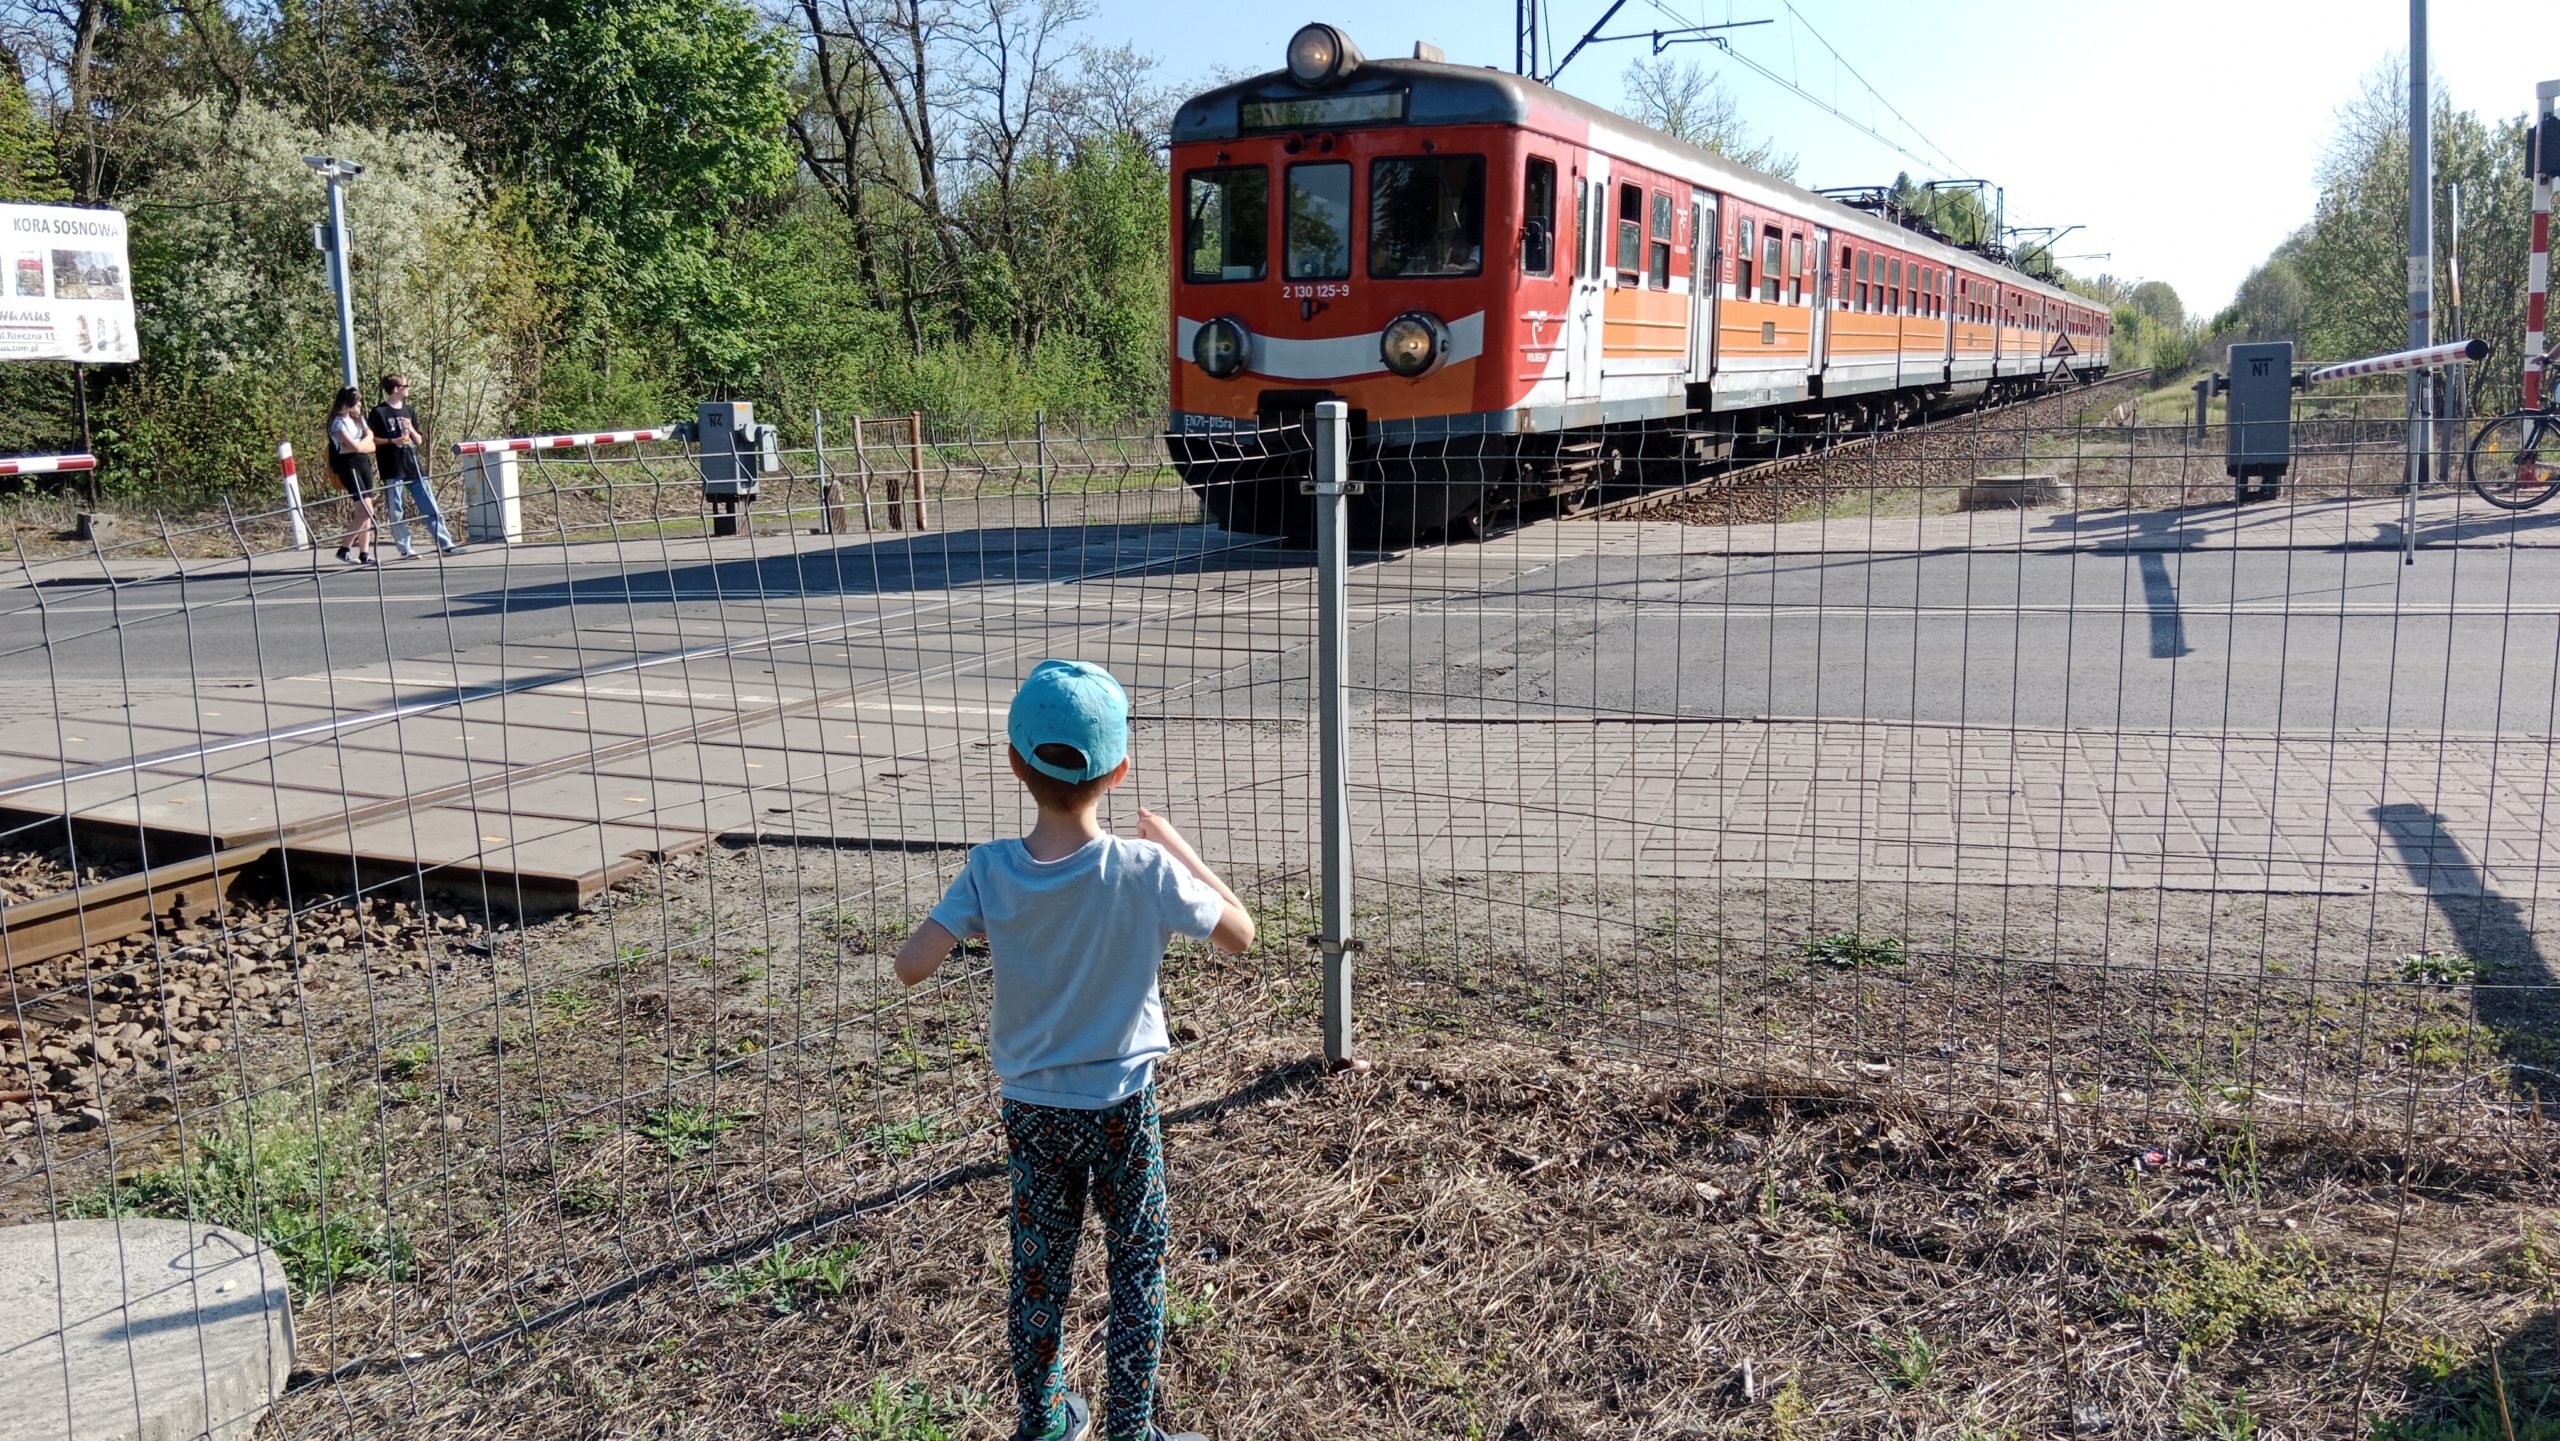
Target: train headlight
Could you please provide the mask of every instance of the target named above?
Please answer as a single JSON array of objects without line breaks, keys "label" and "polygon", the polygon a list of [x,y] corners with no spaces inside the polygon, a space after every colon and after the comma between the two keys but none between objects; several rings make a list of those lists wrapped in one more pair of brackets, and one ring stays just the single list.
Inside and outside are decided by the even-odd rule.
[{"label": "train headlight", "polygon": [[1401,376],[1418,377],[1430,372],[1444,359],[1448,349],[1447,327],[1435,316],[1420,312],[1409,312],[1391,321],[1381,333],[1381,354],[1387,369]]},{"label": "train headlight", "polygon": [[1289,44],[1286,55],[1288,71],[1299,84],[1310,87],[1326,86],[1340,81],[1355,69],[1363,57],[1342,32],[1329,24],[1311,23],[1296,32]]},{"label": "train headlight", "polygon": [[1250,337],[1240,322],[1228,317],[1219,317],[1202,325],[1196,333],[1192,351],[1195,362],[1212,377],[1222,379],[1232,377],[1244,368]]}]

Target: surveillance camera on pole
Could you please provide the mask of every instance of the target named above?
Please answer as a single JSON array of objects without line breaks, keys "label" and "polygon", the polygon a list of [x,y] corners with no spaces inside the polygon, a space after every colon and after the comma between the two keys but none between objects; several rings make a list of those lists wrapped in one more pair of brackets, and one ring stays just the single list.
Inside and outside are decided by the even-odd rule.
[{"label": "surveillance camera on pole", "polygon": [[330,217],[325,236],[315,228],[315,240],[330,258],[330,276],[337,303],[342,359],[342,383],[348,387],[359,387],[352,317],[351,292],[348,270],[348,238],[346,229],[343,186],[347,180],[364,173],[362,164],[330,156],[305,156],[303,161],[327,181]]}]

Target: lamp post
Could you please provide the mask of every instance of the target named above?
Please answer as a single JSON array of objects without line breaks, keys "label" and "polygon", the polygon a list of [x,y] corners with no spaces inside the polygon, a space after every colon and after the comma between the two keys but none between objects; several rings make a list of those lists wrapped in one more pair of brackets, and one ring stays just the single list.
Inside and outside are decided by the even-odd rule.
[{"label": "lamp post", "polygon": [[362,164],[327,156],[304,156],[304,162],[326,179],[330,216],[325,235],[315,226],[315,242],[329,258],[331,283],[336,297],[342,357],[342,385],[358,389],[359,385],[353,325],[344,198],[344,182],[364,172]]}]

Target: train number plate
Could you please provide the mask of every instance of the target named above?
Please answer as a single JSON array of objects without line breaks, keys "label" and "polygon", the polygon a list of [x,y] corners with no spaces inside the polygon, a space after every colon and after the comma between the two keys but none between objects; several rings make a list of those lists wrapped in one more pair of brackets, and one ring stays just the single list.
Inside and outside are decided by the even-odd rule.
[{"label": "train number plate", "polygon": [[1291,300],[1329,300],[1350,298],[1353,286],[1347,281],[1334,282],[1285,283],[1282,287],[1283,298]]}]

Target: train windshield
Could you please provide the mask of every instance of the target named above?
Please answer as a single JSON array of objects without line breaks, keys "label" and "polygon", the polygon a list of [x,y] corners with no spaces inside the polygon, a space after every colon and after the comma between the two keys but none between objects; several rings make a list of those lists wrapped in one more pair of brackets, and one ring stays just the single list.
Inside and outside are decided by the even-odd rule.
[{"label": "train windshield", "polygon": [[1377,278],[1478,275],[1482,270],[1486,160],[1480,154],[1383,158],[1371,164],[1371,203],[1368,273]]},{"label": "train windshield", "polygon": [[1294,164],[1288,168],[1285,275],[1291,279],[1343,279],[1351,275],[1351,166],[1344,161]]},{"label": "train windshield", "polygon": [[1190,171],[1186,178],[1184,273],[1187,280],[1197,282],[1260,280],[1266,274],[1269,227],[1267,169],[1261,166],[1234,166]]}]

